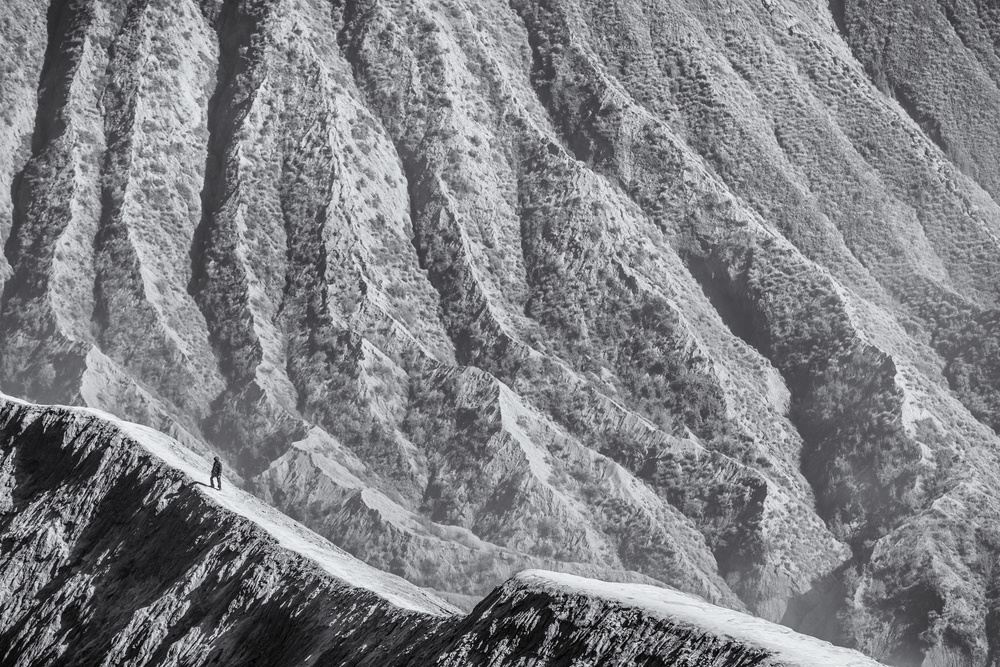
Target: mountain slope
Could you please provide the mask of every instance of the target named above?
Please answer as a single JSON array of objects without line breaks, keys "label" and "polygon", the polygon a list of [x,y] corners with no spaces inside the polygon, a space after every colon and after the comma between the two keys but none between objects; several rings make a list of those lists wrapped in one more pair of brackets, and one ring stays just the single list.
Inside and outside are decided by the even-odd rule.
[{"label": "mountain slope", "polygon": [[877,665],[863,656],[673,591],[638,585],[627,587],[541,571],[520,575],[492,594],[465,620],[454,609],[403,580],[367,566],[251,496],[229,486],[221,491],[200,485],[207,462],[166,435],[92,411],[37,407],[2,397],[0,401],[0,567],[0,662],[5,665],[346,665],[489,664],[563,664],[572,651],[594,664],[644,664],[685,654],[687,663],[738,665],[804,664]]},{"label": "mountain slope", "polygon": [[402,651],[456,612],[453,608],[401,580],[364,565],[247,494],[231,487],[221,492],[198,486],[205,462],[170,439],[151,430],[114,421],[96,412],[38,408],[3,398],[2,425],[0,589],[4,608],[0,619],[0,659],[5,665],[120,664],[312,664],[321,652],[338,664],[347,662],[376,633],[382,633],[385,652]]},{"label": "mountain slope", "polygon": [[48,5],[12,0],[1,23],[0,150],[0,236],[5,243],[0,302],[0,388],[27,399],[92,406],[168,433],[198,452],[219,451],[245,487],[368,562],[423,586],[479,596],[526,567],[677,588],[854,647],[892,664],[988,664],[997,656],[998,450],[997,257],[1000,221],[994,170],[997,13],[983,2],[860,2],[644,0],[511,2],[314,0],[54,0]]}]

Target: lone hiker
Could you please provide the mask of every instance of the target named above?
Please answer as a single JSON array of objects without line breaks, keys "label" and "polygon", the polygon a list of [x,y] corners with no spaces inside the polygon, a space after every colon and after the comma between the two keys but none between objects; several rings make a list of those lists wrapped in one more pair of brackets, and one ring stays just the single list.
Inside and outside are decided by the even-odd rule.
[{"label": "lone hiker", "polygon": [[221,490],[222,465],[218,456],[215,456],[211,473],[210,484],[212,488],[215,488],[215,481],[218,480],[218,489]]}]

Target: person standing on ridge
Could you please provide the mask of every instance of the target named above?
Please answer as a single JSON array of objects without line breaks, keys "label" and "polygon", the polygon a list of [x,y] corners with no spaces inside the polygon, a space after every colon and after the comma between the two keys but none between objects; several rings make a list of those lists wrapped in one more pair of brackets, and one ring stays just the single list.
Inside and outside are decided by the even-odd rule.
[{"label": "person standing on ridge", "polygon": [[222,465],[218,456],[215,456],[211,473],[210,484],[212,488],[215,488],[215,481],[218,480],[218,489],[221,490]]}]

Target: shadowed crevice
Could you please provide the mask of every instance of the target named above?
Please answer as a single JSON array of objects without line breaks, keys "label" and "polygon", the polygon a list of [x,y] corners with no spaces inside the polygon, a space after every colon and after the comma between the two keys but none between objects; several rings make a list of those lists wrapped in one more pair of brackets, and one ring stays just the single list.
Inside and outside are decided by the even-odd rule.
[{"label": "shadowed crevice", "polygon": [[205,317],[212,343],[224,375],[230,384],[237,386],[251,379],[262,358],[262,350],[253,327],[254,316],[250,308],[247,271],[238,252],[239,235],[236,218],[239,213],[241,180],[238,152],[240,131],[264,77],[263,61],[266,48],[266,24],[274,4],[272,0],[225,0],[218,15],[210,16],[219,39],[219,57],[216,88],[209,102],[208,117],[208,142],[202,198],[202,218],[195,231],[191,250],[192,276],[188,289]]},{"label": "shadowed crevice", "polygon": [[32,154],[22,171],[14,177],[11,189],[13,205],[11,230],[5,246],[5,254],[13,272],[4,285],[0,318],[0,382],[6,391],[48,402],[70,402],[76,394],[86,352],[83,346],[71,340],[60,330],[48,296],[56,243],[72,218],[71,203],[75,189],[70,138],[68,131],[71,90],[80,63],[95,10],[93,0],[54,0],[48,8],[48,41],[38,89],[38,103],[31,141]]}]

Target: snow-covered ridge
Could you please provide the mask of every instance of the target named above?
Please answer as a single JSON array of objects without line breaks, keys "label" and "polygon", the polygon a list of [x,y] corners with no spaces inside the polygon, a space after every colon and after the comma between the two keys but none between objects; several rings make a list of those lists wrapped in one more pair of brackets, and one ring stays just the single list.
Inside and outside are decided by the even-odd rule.
[{"label": "snow-covered ridge", "polygon": [[163,433],[147,427],[121,420],[100,410],[67,406],[53,406],[41,407],[0,393],[0,402],[9,401],[34,410],[59,411],[94,416],[109,423],[126,437],[167,465],[183,473],[193,481],[203,483],[193,487],[222,508],[254,523],[276,540],[282,548],[292,551],[314,562],[330,575],[352,586],[367,589],[399,608],[436,616],[451,616],[461,613],[457,608],[398,577],[370,566],[340,549],[330,542],[246,492],[223,479],[222,491],[207,486],[212,463]]},{"label": "snow-covered ridge", "polygon": [[524,588],[596,598],[639,609],[652,616],[673,622],[691,626],[704,633],[730,639],[735,643],[759,649],[773,655],[766,664],[799,665],[814,667],[879,667],[881,664],[855,651],[839,647],[813,637],[797,633],[786,627],[746,614],[710,604],[694,596],[674,590],[636,584],[624,584],[601,582],[566,574],[535,570],[521,572],[515,578]]}]

